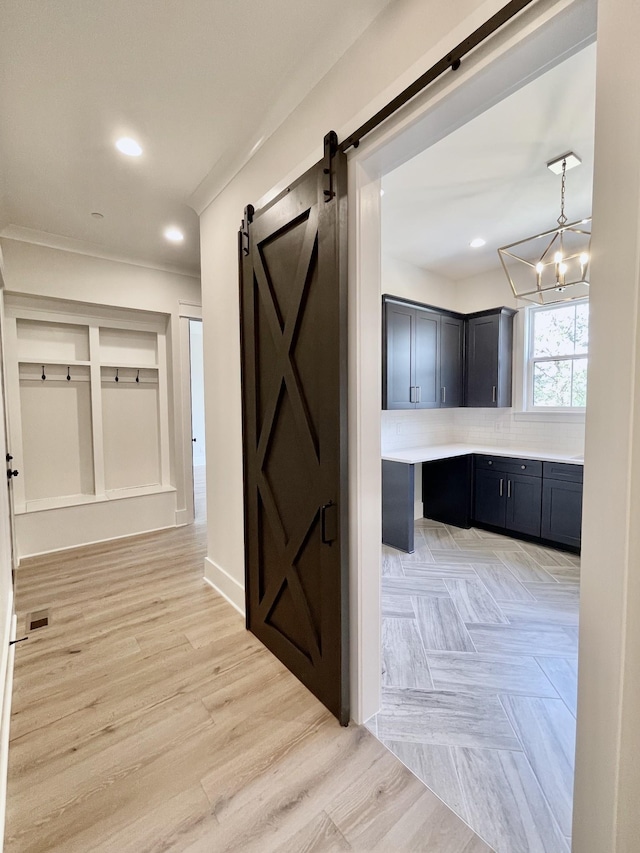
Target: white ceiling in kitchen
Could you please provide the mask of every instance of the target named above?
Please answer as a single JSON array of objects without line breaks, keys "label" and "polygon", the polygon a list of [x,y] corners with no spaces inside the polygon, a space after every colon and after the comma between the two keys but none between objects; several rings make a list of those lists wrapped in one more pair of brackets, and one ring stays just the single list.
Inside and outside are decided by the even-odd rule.
[{"label": "white ceiling in kitchen", "polygon": [[[456,281],[498,267],[497,248],[555,226],[560,204],[560,178],[545,167],[549,160],[572,149],[582,160],[582,164],[567,173],[566,214],[571,222],[591,215],[595,94],[595,45],[590,46],[540,77],[384,177],[382,205],[383,252]],[[485,247],[470,249],[469,242],[478,236],[486,240]]]}]

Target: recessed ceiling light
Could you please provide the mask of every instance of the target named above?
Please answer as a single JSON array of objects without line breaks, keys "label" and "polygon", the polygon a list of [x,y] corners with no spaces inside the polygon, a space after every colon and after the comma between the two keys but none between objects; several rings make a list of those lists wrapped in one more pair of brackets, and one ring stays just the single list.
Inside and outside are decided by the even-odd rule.
[{"label": "recessed ceiling light", "polygon": [[104,216],[102,213],[98,212],[92,212],[91,215],[94,219],[100,220],[104,218]]},{"label": "recessed ceiling light", "polygon": [[137,141],[128,137],[124,137],[117,140],[116,145],[117,149],[122,153],[126,155],[135,157],[140,156],[143,152],[141,147]]},{"label": "recessed ceiling light", "polygon": [[485,245],[486,241],[482,238],[481,237],[477,237],[473,239],[470,242],[469,246],[472,248],[479,248]]},{"label": "recessed ceiling light", "polygon": [[181,230],[174,226],[169,226],[164,231],[164,235],[167,240],[178,243],[184,241],[184,235]]}]

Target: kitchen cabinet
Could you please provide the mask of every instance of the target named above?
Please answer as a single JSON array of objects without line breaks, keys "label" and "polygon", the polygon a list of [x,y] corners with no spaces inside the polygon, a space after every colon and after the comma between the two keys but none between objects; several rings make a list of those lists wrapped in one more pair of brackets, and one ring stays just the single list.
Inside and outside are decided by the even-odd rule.
[{"label": "kitchen cabinet", "polygon": [[471,510],[472,454],[422,463],[422,487],[423,517],[464,528],[470,528]]},{"label": "kitchen cabinet", "polygon": [[583,466],[558,463],[544,463],[544,473],[542,503],[542,538],[579,548],[581,543],[583,476]]},{"label": "kitchen cabinet", "polygon": [[463,403],[463,357],[464,335],[464,320],[460,317],[441,315],[440,322],[440,405],[444,408],[460,407]]},{"label": "kitchen cabinet", "polygon": [[492,408],[511,406],[512,384],[513,317],[516,311],[504,307],[465,315],[465,406]]},{"label": "kitchen cabinet", "polygon": [[383,409],[425,409],[458,406],[462,403],[462,374],[463,322],[462,317],[432,309],[415,303],[410,303],[385,297],[384,304],[383,365]]},{"label": "kitchen cabinet", "polygon": [[537,461],[496,457],[476,456],[475,467],[474,506],[474,522],[480,524],[537,537],[541,536],[542,498],[542,463]]}]

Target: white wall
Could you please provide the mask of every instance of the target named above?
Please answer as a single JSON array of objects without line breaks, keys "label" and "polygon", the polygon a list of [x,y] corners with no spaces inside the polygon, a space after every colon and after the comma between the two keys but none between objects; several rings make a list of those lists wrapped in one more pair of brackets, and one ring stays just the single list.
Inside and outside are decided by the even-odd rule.
[{"label": "white wall", "polygon": [[[167,340],[169,411],[170,480],[177,488],[171,520],[175,524],[176,513],[184,513],[186,508],[182,448],[185,441],[190,442],[191,436],[184,436],[182,405],[182,371],[179,342],[179,302],[200,303],[200,281],[193,277],[18,241],[2,237],[0,244],[4,261],[4,279],[7,292],[48,297],[97,305],[162,313],[169,316]],[[78,527],[78,539],[65,536],[50,547],[68,547],[88,540],[81,537]],[[93,512],[91,527],[93,531],[99,530],[100,505],[96,505],[86,512]],[[114,528],[113,536],[138,532],[129,518],[121,531]],[[162,508],[162,519],[168,519],[166,496]],[[59,529],[52,519],[41,528]],[[26,553],[38,553],[25,543]],[[143,513],[140,518],[140,524],[149,524]],[[38,524],[32,520],[28,524],[38,529]],[[45,541],[42,536],[37,536],[39,544]],[[154,496],[153,501],[156,505],[160,499]],[[137,530],[149,529],[143,526]]]},{"label": "white wall", "polygon": [[[382,293],[426,303],[448,310],[458,310],[458,300],[456,283],[446,278],[402,260],[385,254],[383,249],[381,269],[382,275]],[[384,231],[381,239],[384,240]]]},{"label": "white wall", "polygon": [[[635,0],[599,0],[598,92],[596,114],[596,168],[594,214],[594,253],[592,287],[593,366],[589,385],[590,405],[586,457],[583,619],[581,629],[581,668],[574,845],[575,853],[633,853],[640,835],[640,768],[637,718],[640,713],[640,671],[633,650],[640,647],[640,530],[630,521],[640,516],[640,463],[632,451],[634,440],[640,442],[640,406],[636,389],[636,365],[640,347],[638,336],[640,165],[640,67],[635,60],[640,24],[640,7]],[[321,156],[322,137],[332,127],[342,138],[504,4],[466,0],[447,5],[435,0],[396,0],[201,215],[201,236],[207,399],[225,401],[225,414],[207,407],[209,536],[208,576],[242,607],[243,559],[241,428],[236,236],[244,205],[257,202],[264,194]]]},{"label": "white wall", "polygon": [[464,313],[470,313],[500,306],[504,306],[516,309],[521,306],[514,296],[505,274],[501,267],[496,268],[456,282],[456,296],[460,311]]}]

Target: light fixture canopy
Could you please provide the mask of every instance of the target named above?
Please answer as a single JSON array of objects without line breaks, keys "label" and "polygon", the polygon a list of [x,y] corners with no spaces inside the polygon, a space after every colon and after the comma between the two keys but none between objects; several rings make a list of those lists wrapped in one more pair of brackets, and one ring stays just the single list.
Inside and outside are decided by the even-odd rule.
[{"label": "light fixture canopy", "polygon": [[568,223],[565,213],[565,181],[569,158],[573,158],[573,166],[579,165],[581,161],[569,151],[559,159],[550,161],[547,166],[555,172],[555,164],[560,161],[561,187],[561,209],[557,227],[498,249],[499,257],[515,297],[539,304],[546,304],[587,295],[589,286],[590,246],[591,239],[590,218]]}]

